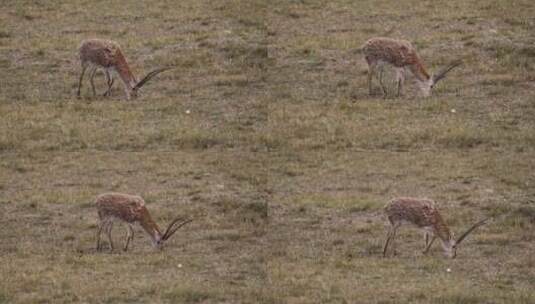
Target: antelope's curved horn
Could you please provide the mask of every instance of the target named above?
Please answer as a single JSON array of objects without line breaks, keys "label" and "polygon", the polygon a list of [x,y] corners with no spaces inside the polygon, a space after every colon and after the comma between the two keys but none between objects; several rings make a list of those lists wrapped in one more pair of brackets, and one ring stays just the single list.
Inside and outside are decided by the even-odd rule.
[{"label": "antelope's curved horn", "polygon": [[436,83],[442,79],[445,78],[446,74],[456,67],[461,65],[462,63],[462,61],[460,60],[456,60],[443,68],[436,73],[433,77],[433,82]]},{"label": "antelope's curved horn", "polygon": [[[193,221],[192,219],[188,219],[184,220],[180,217],[171,222],[171,223],[168,227],[163,236],[162,235],[162,240],[164,240],[164,241],[168,239],[180,228],[188,223]],[[179,222],[182,221],[182,222],[177,225],[175,224]]]},{"label": "antelope's curved horn", "polygon": [[164,240],[168,238],[169,231],[170,231],[174,224],[184,219],[181,217],[177,217],[170,223],[162,236],[163,241]]},{"label": "antelope's curved horn", "polygon": [[476,223],[465,232],[457,239],[456,243],[457,245],[463,241],[471,232],[480,226],[485,224],[490,218],[491,217],[487,218],[486,218]]},{"label": "antelope's curved horn", "polygon": [[137,90],[143,86],[145,84],[151,79],[158,74],[165,71],[172,69],[171,67],[164,67],[166,68],[162,68],[156,69],[150,72],[145,76],[134,86],[133,90]]}]

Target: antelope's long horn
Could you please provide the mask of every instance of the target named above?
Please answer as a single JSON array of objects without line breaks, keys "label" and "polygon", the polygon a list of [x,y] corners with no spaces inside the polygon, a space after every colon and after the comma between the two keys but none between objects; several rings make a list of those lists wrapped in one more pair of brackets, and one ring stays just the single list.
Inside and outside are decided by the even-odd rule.
[{"label": "antelope's long horn", "polygon": [[174,224],[184,219],[182,217],[178,217],[175,219],[170,223],[162,236],[163,241],[164,240],[168,238],[169,231],[170,231]]},{"label": "antelope's long horn", "polygon": [[[168,239],[180,228],[188,223],[194,221],[191,219],[182,220],[182,218],[177,218],[169,225],[166,231],[162,237],[162,241],[163,239],[164,241]],[[183,221],[179,224],[175,226],[176,223],[179,222],[179,221]]]},{"label": "antelope's long horn", "polygon": [[140,88],[145,84],[151,79],[158,74],[165,71],[172,69],[171,67],[164,67],[166,68],[161,68],[154,70],[150,72],[137,83],[133,89],[136,90]]},{"label": "antelope's long horn", "polygon": [[435,83],[439,81],[445,77],[448,72],[449,72],[456,67],[462,64],[462,61],[460,60],[456,60],[440,70],[433,77],[433,82]]},{"label": "antelope's long horn", "polygon": [[480,226],[486,223],[490,218],[491,217],[487,218],[486,218],[476,223],[465,232],[457,239],[456,244],[458,244],[462,242],[471,232]]}]

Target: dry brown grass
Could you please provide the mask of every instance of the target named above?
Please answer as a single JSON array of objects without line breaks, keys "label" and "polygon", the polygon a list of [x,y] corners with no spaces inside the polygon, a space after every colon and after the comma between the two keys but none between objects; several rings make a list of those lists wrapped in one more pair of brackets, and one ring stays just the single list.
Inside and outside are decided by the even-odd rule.
[{"label": "dry brown grass", "polygon": [[[228,1],[158,1],[150,3],[119,1],[60,2],[6,1],[0,13],[0,174],[0,303],[431,303],[535,303],[534,286],[534,164],[533,44],[534,4],[527,0],[408,2],[380,1]],[[405,97],[384,99],[367,95],[365,63],[357,49],[368,37],[382,35],[412,40],[431,71],[457,57],[465,63],[440,84],[430,99],[417,98],[409,78]],[[196,221],[178,233],[163,252],[154,252],[139,228],[132,252],[111,254],[94,252],[96,215],[92,203],[97,193],[118,191],[142,195],[156,220],[163,225],[178,213],[196,216]],[[386,223],[380,209],[389,198],[404,195],[430,197],[440,202],[445,218],[457,233],[478,218],[492,214],[498,218],[469,237],[459,250],[457,260],[445,260],[437,244],[429,256],[421,257],[422,239],[413,229],[400,230],[398,258],[380,258]],[[118,85],[109,99],[92,98],[87,83],[81,100],[74,98],[79,70],[75,52],[81,40],[92,36],[118,40],[137,75],[159,66],[177,66],[143,88],[139,99],[127,103]],[[115,242],[124,240],[124,228],[114,229]],[[104,91],[104,78],[99,74],[96,87]]]}]

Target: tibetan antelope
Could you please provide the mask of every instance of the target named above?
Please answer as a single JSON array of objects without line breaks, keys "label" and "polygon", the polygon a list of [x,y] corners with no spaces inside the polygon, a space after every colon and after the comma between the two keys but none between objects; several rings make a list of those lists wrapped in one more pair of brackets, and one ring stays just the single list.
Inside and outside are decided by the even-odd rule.
[{"label": "tibetan antelope", "polygon": [[[436,206],[434,201],[426,199],[410,198],[396,198],[387,203],[384,209],[386,215],[391,225],[386,240],[383,251],[385,257],[389,243],[394,247],[394,239],[398,228],[404,223],[410,223],[424,230],[425,246],[423,253],[426,254],[437,237],[442,241],[442,246],[446,255],[451,258],[455,258],[458,245],[475,229],[485,223],[489,218],[483,220],[476,223],[463,233],[460,237],[455,240],[454,236],[440,214]],[[394,252],[395,255],[395,248],[393,248]]]},{"label": "tibetan antelope", "polygon": [[388,95],[386,89],[382,81],[383,65],[388,64],[394,66],[396,73],[397,95],[400,96],[405,78],[405,72],[408,68],[415,77],[421,92],[424,97],[430,96],[431,91],[436,83],[445,77],[448,72],[461,64],[460,60],[455,61],[440,70],[435,74],[430,76],[423,64],[415,49],[409,41],[378,37],[370,39],[361,47],[368,65],[368,82],[369,94],[372,95],[372,77],[376,74],[376,70],[380,65],[379,80],[384,96]]},{"label": "tibetan antelope", "polygon": [[133,224],[137,222],[150,235],[153,246],[157,249],[162,249],[164,242],[168,240],[180,227],[192,221],[191,219],[184,219],[179,217],[172,221],[163,234],[158,225],[154,222],[145,206],[144,200],[140,197],[126,194],[116,193],[106,193],[98,196],[95,202],[97,208],[99,220],[97,235],[97,251],[101,250],[100,234],[104,230],[107,234],[110,246],[110,252],[114,249],[111,233],[113,225],[115,221],[124,222],[127,224],[127,235],[125,244],[123,250],[127,252],[129,243],[134,238]]},{"label": "tibetan antelope", "polygon": [[90,74],[90,82],[94,96],[96,96],[94,81],[94,77],[98,68],[103,69],[106,76],[108,88],[104,95],[107,96],[111,93],[111,89],[114,82],[112,72],[116,72],[119,76],[123,83],[127,99],[136,98],[138,90],[152,78],[162,72],[171,68],[162,68],[151,71],[139,81],[132,73],[124,55],[121,50],[119,45],[114,41],[98,39],[89,39],[82,41],[79,50],[79,54],[81,62],[82,70],[79,81],[77,96],[80,97],[80,92],[85,71],[89,67],[91,67]]}]

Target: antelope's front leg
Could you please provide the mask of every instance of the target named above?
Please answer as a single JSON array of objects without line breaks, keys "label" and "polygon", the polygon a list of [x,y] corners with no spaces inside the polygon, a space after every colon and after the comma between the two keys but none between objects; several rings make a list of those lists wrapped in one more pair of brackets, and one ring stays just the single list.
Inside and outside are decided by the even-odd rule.
[{"label": "antelope's front leg", "polygon": [[426,233],[426,246],[423,252],[423,254],[427,254],[429,250],[436,238],[436,236],[432,235],[431,239],[432,240],[428,241],[428,237],[429,237],[428,233]]},{"label": "antelope's front leg", "polygon": [[112,87],[114,83],[114,79],[110,72],[107,70],[105,70],[105,72],[108,88],[104,94],[102,95],[106,97],[111,95],[111,93]]}]

